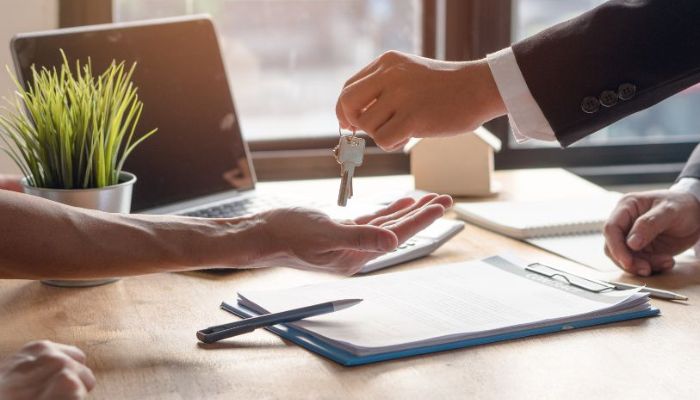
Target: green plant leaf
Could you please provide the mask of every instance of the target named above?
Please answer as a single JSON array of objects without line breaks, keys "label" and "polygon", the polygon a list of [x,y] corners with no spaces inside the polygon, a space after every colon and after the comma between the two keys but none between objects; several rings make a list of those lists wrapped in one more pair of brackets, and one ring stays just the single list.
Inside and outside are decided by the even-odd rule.
[{"label": "green plant leaf", "polygon": [[127,70],[125,62],[113,60],[108,68],[98,76],[94,75],[90,58],[84,64],[77,60],[72,65],[64,51],[60,49],[62,64],[58,67],[31,67],[32,81],[24,87],[8,67],[6,69],[16,88],[13,101],[5,99],[8,106],[0,108],[0,136],[2,143],[0,147],[16,163],[31,185],[42,187],[71,189],[76,188],[95,188],[117,184],[124,162],[137,146],[158,130],[154,129],[142,135],[135,134],[143,109],[143,104],[138,98],[137,89],[132,80],[136,67],[134,62]]}]

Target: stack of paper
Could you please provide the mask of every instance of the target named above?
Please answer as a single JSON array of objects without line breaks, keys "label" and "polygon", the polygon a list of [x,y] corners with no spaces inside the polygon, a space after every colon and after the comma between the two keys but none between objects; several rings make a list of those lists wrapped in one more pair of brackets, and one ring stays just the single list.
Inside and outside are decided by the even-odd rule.
[{"label": "stack of paper", "polygon": [[460,263],[412,271],[351,279],[274,291],[244,291],[239,293],[238,305],[223,303],[224,308],[241,316],[247,316],[280,311],[343,298],[362,298],[364,302],[345,310],[282,326],[273,327],[272,331],[346,365],[358,364],[479,344],[597,324],[655,315],[659,311],[650,307],[647,295],[634,290],[593,293],[527,270],[520,261],[496,256],[484,260]]}]

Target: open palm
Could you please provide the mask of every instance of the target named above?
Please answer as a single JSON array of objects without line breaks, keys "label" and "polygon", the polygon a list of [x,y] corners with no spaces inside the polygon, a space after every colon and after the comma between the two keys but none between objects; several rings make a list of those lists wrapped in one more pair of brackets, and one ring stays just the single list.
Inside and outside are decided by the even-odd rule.
[{"label": "open palm", "polygon": [[350,275],[359,271],[368,261],[394,249],[399,245],[444,215],[445,209],[453,205],[450,196],[430,194],[417,201],[407,198],[398,200],[389,206],[373,214],[361,217],[351,221],[336,221],[320,211],[301,208],[278,209],[266,213],[265,218],[269,224],[271,240],[283,247],[274,261],[284,266],[308,270],[317,270]]}]

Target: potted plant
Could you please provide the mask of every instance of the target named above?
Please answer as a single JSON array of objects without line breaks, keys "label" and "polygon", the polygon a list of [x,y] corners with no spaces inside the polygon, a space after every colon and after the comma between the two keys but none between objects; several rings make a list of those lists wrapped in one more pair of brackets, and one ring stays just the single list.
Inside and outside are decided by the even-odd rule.
[{"label": "potted plant", "polygon": [[[74,70],[61,49],[62,63],[58,68],[49,69],[45,67],[38,70],[32,65],[32,79],[25,89],[12,72],[8,70],[17,87],[13,101],[6,101],[9,105],[0,116],[0,137],[4,143],[2,147],[20,169],[24,177],[22,181],[24,192],[66,204],[109,212],[130,213],[132,189],[137,177],[122,170],[125,160],[140,143],[154,133],[156,129],[137,137],[135,131],[143,109],[143,103],[139,100],[136,87],[132,81],[135,63],[127,70],[124,63],[113,62],[102,74],[94,76],[90,59],[84,64],[76,61]],[[44,283],[61,286],[91,286],[115,281],[118,278],[86,281],[44,281]]]}]

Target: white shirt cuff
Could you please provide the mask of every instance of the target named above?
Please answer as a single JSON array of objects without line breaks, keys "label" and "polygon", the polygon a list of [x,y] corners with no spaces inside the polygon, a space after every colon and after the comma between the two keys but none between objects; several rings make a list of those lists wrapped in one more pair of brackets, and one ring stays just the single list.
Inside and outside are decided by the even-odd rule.
[{"label": "white shirt cuff", "polygon": [[669,190],[676,192],[680,192],[689,193],[693,195],[700,201],[700,179],[689,177],[682,177],[678,182],[671,186]]},{"label": "white shirt cuff", "polygon": [[[683,177],[678,182],[671,186],[669,190],[677,192],[683,192],[692,194],[700,202],[700,179],[688,177]],[[700,241],[695,244],[693,249],[696,257],[700,259]]]},{"label": "white shirt cuff", "polygon": [[491,54],[487,55],[487,61],[501,96],[508,112],[508,117],[515,139],[519,144],[530,139],[536,139],[548,141],[553,141],[557,138],[539,106],[533,97],[518,65],[512,49],[510,47]]}]

